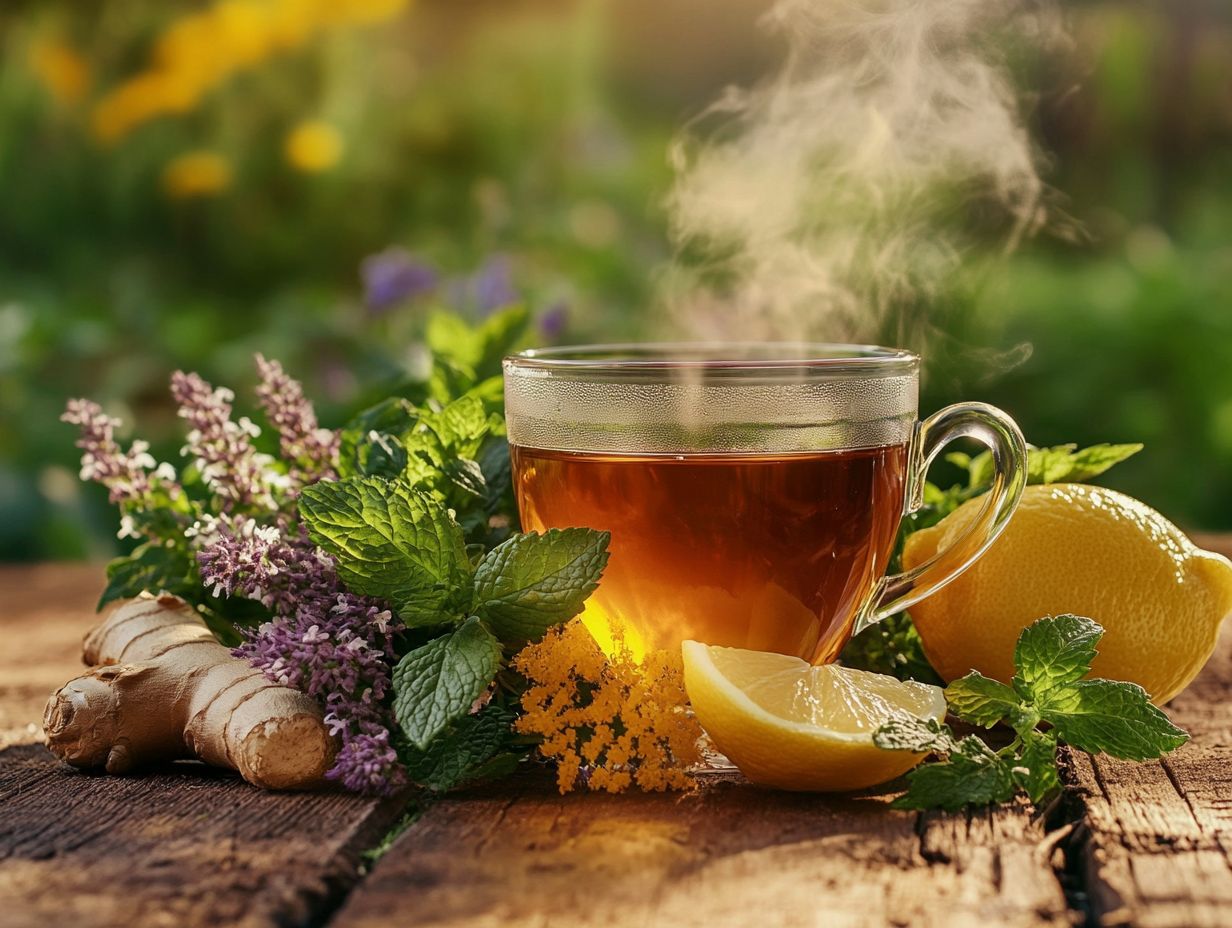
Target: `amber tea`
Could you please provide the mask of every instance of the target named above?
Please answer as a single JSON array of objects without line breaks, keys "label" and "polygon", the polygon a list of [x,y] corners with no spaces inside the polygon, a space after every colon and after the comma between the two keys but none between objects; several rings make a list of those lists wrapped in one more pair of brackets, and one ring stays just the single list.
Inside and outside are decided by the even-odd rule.
[{"label": "amber tea", "polygon": [[[866,346],[753,343],[595,346],[529,351],[504,360],[506,411],[515,489],[525,530],[580,526],[610,531],[610,562],[582,617],[601,645],[610,649],[614,631],[635,651],[676,647],[684,640],[787,653],[816,662],[833,660],[854,631],[917,602],[958,575],[996,539],[1018,502],[1024,482],[1025,445],[1012,419],[977,402],[951,406],[919,423],[917,407],[919,358],[905,351]],[[886,576],[900,518],[921,504],[926,468],[945,444],[958,437],[977,439],[991,449],[995,476],[982,508],[962,535],[922,565],[900,575]]]},{"label": "amber tea", "polygon": [[601,642],[608,641],[615,626],[635,650],[671,647],[688,638],[728,646],[788,653],[819,662],[833,660],[846,642],[856,610],[886,570],[903,508],[908,447],[897,445],[878,448],[778,455],[736,454],[634,455],[570,453],[521,447],[512,448],[515,486],[524,529],[540,531],[553,526],[582,525],[611,532],[610,561],[599,589],[590,599],[582,618]]}]

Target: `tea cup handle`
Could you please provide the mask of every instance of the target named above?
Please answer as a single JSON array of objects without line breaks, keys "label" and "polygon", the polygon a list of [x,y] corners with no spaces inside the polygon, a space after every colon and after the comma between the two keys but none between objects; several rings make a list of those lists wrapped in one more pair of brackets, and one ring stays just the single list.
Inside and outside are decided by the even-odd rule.
[{"label": "tea cup handle", "polygon": [[1027,453],[1024,439],[1016,423],[1005,412],[986,404],[973,402],[953,405],[939,411],[918,425],[911,446],[905,494],[905,514],[916,512],[922,505],[928,468],[943,447],[957,438],[973,438],[990,448],[994,467],[993,482],[980,511],[964,533],[949,546],[913,569],[885,577],[872,592],[857,618],[856,632],[914,605],[956,578],[982,555],[1002,532],[1020,501],[1027,478]]}]

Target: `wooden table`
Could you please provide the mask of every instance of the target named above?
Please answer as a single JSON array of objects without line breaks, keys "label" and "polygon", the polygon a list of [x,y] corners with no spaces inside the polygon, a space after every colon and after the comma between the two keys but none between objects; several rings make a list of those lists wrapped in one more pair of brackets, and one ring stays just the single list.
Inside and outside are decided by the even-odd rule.
[{"label": "wooden table", "polygon": [[[1195,684],[1170,707],[1194,739],[1164,762],[1141,765],[1071,755],[1063,799],[1040,815],[1025,805],[969,814],[911,814],[888,809],[889,795],[838,797],[780,794],[720,776],[690,795],[558,795],[542,772],[533,769],[505,782],[418,807],[411,796],[379,801],[335,793],[279,795],[253,789],[228,774],[187,763],[129,779],[78,773],[56,762],[37,740],[47,694],[78,672],[80,636],[93,620],[92,604],[102,578],[97,566],[0,567],[0,926],[293,926],[641,926],[1028,926],[1051,925],[1232,926],[1232,633]],[[417,818],[390,841],[391,830]],[[384,843],[383,857],[364,853]]]}]

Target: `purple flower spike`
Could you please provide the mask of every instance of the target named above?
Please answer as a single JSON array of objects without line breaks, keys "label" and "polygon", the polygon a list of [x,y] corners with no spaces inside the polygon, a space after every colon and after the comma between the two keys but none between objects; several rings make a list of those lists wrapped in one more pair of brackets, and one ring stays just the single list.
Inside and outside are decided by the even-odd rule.
[{"label": "purple flower spike", "polygon": [[365,292],[365,300],[369,309],[375,313],[383,313],[399,303],[428,293],[435,289],[439,278],[435,270],[427,264],[417,259],[403,248],[393,247],[365,259],[361,266],[361,277]]},{"label": "purple flower spike", "polygon": [[296,688],[324,703],[326,725],[341,744],[333,768],[325,775],[356,791],[388,795],[407,782],[391,743],[390,731],[396,724],[387,700],[392,686],[392,667],[396,659],[393,637],[402,627],[386,602],[346,592],[330,558],[316,548],[301,527],[295,534],[239,516],[214,519],[193,528],[201,544],[197,556],[204,582],[214,588],[215,595],[240,595],[259,600],[274,614],[272,619],[258,628],[242,629],[244,641],[233,653],[262,670],[271,681]]}]

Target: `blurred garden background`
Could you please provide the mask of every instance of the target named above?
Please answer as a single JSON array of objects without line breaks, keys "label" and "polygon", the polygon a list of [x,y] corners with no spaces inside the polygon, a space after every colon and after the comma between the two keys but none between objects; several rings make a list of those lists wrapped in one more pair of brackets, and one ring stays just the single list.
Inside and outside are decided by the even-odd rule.
[{"label": "blurred garden background", "polygon": [[[180,0],[6,0],[0,8],[0,560],[108,556],[119,544],[104,492],[78,484],[73,429],[56,421],[68,396],[93,396],[173,459],[179,431],[166,391],[169,372],[183,367],[242,392],[254,382],[253,352],[278,358],[303,381],[329,425],[412,365],[425,307],[442,302],[473,318],[515,298],[526,301],[539,343],[639,338],[654,330],[652,286],[671,254],[663,202],[673,180],[666,151],[676,131],[729,84],[756,81],[782,52],[755,24],[769,0]],[[939,320],[946,338],[929,346],[924,410],[958,399],[984,399],[1010,410],[1034,444],[1145,441],[1146,450],[1111,474],[1107,483],[1143,498],[1189,529],[1232,530],[1232,5],[1223,0],[1067,2],[1068,43],[1015,57],[1015,76],[1031,94],[1030,128],[1050,156],[1045,177],[1077,234],[1036,236]]]}]

